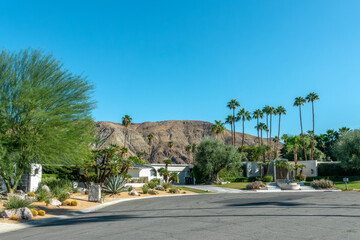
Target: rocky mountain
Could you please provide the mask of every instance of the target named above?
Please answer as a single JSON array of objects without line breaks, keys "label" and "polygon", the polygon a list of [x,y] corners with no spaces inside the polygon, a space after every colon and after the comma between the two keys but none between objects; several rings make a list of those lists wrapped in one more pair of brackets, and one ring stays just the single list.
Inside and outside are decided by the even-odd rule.
[{"label": "rocky mountain", "polygon": [[[198,144],[203,137],[213,135],[211,132],[212,123],[201,121],[175,121],[148,122],[131,124],[128,129],[127,146],[131,155],[137,155],[138,152],[151,152],[150,157],[147,157],[147,161],[154,163],[161,163],[166,158],[171,158],[174,163],[191,163],[193,156],[184,150],[186,146],[193,143]],[[96,123],[98,130],[98,136],[107,140],[103,143],[105,144],[115,143],[120,146],[124,146],[125,127],[119,123],[101,121]],[[245,145],[256,145],[256,137],[245,133]],[[231,131],[227,130],[224,134],[220,138],[228,144],[231,144]],[[236,146],[241,146],[242,135],[241,133],[236,133]],[[149,145],[147,137],[151,133],[154,137],[151,146]],[[168,146],[168,141],[172,141],[174,145],[171,151]]]}]

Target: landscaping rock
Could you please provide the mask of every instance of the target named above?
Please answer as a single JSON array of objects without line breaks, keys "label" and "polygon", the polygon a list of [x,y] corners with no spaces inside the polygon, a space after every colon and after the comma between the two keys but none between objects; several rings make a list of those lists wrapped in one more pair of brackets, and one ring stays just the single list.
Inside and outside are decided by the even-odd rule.
[{"label": "landscaping rock", "polygon": [[25,195],[25,192],[21,190],[17,190],[16,189],[15,194],[21,195]]},{"label": "landscaping rock", "polygon": [[47,190],[46,191],[50,192],[50,188],[46,185],[44,185],[41,187],[43,190]]},{"label": "landscaping rock", "polygon": [[139,196],[139,193],[135,190],[133,190],[129,192],[129,195],[135,196]]},{"label": "landscaping rock", "polygon": [[24,219],[28,220],[32,219],[33,216],[30,209],[26,208],[18,208],[20,209],[4,210],[2,214],[2,215],[7,218],[10,218],[15,215],[20,219]]},{"label": "landscaping rock", "polygon": [[101,200],[101,186],[97,184],[94,184],[90,186],[88,196],[88,201],[93,202],[100,202]]},{"label": "landscaping rock", "polygon": [[7,197],[17,196],[16,197],[23,199],[25,199],[26,195],[24,194],[17,194],[13,193],[9,193],[8,192]]},{"label": "landscaping rock", "polygon": [[59,200],[55,199],[50,199],[49,202],[50,205],[57,206],[61,206],[62,204]]},{"label": "landscaping rock", "polygon": [[74,181],[72,181],[72,188],[78,188],[78,182]]}]

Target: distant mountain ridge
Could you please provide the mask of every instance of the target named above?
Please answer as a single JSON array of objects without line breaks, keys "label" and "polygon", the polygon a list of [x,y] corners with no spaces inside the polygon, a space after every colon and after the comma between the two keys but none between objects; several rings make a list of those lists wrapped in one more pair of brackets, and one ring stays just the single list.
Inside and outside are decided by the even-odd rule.
[{"label": "distant mountain ridge", "polygon": [[[154,137],[152,141],[150,159],[146,159],[151,163],[161,163],[166,158],[171,158],[174,163],[188,163],[192,162],[192,155],[185,151],[185,147],[190,144],[198,144],[204,136],[214,136],[211,132],[212,123],[203,121],[187,120],[171,120],[169,121],[135,123],[130,125],[128,129],[127,146],[130,155],[137,155],[138,152],[145,152],[149,153],[150,147],[147,137],[151,133]],[[104,121],[96,122],[98,136],[105,139],[104,145],[112,143],[118,144],[120,146],[124,146],[125,128],[122,124]],[[245,145],[253,145],[257,144],[256,137],[245,133]],[[231,131],[226,130],[224,134],[219,137],[228,144],[231,144]],[[236,146],[241,146],[242,134],[237,132],[236,135]],[[169,141],[174,142],[174,147],[170,150],[168,146]]]}]

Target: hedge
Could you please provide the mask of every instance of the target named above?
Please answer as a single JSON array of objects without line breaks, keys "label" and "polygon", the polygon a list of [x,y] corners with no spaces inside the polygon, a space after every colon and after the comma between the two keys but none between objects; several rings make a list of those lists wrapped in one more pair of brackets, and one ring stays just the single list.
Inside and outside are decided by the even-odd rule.
[{"label": "hedge", "polygon": [[256,181],[256,177],[225,177],[224,180],[230,182],[252,182]]},{"label": "hedge", "polygon": [[318,164],[318,176],[360,176],[360,171],[352,170],[346,170],[343,168],[342,168],[341,164],[337,163],[333,164],[327,163],[323,163],[325,164]]},{"label": "hedge", "polygon": [[343,178],[349,178],[349,181],[360,181],[360,176],[319,176],[315,177],[306,177],[306,181],[310,181],[324,179],[328,179],[332,181],[338,181],[336,182],[343,181]]}]

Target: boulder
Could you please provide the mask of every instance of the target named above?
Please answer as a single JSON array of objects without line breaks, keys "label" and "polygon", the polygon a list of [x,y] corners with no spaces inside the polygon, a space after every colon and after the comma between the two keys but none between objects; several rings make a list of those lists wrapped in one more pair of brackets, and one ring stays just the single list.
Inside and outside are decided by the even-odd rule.
[{"label": "boulder", "polygon": [[61,206],[62,204],[59,200],[55,199],[50,199],[49,202],[50,205],[57,206]]},{"label": "boulder", "polygon": [[98,184],[94,184],[90,186],[89,189],[88,197],[88,201],[93,202],[100,202],[101,200],[101,186]]},{"label": "boulder", "polygon": [[28,208],[20,208],[18,209],[4,210],[2,214],[5,217],[10,218],[15,215],[20,219],[24,219],[29,220],[33,218],[33,216],[30,209]]},{"label": "boulder", "polygon": [[135,190],[133,190],[129,192],[129,195],[135,196],[139,196],[139,193]]},{"label": "boulder", "polygon": [[41,187],[44,191],[45,190],[48,192],[50,192],[50,188],[46,185],[44,185]]}]

